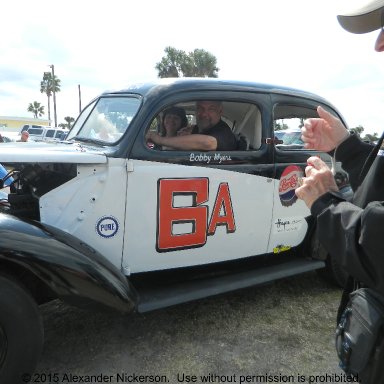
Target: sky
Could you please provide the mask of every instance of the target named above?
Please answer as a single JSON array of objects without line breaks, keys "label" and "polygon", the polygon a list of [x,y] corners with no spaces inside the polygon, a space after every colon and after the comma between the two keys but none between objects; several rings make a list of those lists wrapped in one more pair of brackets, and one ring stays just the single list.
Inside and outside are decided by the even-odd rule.
[{"label": "sky", "polygon": [[78,117],[80,84],[82,108],[101,92],[157,78],[155,66],[165,54],[164,49],[168,46],[189,52],[197,48],[207,50],[216,57],[220,78],[246,80],[292,87],[316,93],[333,103],[344,117],[349,127],[364,126],[364,133],[382,133],[382,113],[384,105],[384,54],[373,51],[378,32],[361,35],[350,34],[341,28],[336,19],[337,12],[350,7],[355,0],[196,0],[192,1],[178,0],[75,0],[18,0],[2,4],[2,15],[0,45],[0,116],[33,117],[27,110],[29,103],[36,101],[44,105],[47,119],[47,96],[40,92],[40,81],[53,63],[56,76],[61,80],[61,91],[56,95],[58,123],[64,122],[64,116]]}]

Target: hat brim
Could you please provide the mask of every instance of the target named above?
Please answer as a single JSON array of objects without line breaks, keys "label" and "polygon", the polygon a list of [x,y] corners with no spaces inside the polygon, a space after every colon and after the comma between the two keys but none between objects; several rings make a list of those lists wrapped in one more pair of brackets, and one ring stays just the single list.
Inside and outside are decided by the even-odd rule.
[{"label": "hat brim", "polygon": [[339,22],[342,27],[346,30],[353,33],[359,34],[371,32],[378,29],[382,28],[382,21],[384,9],[384,0],[371,0],[363,6],[353,11],[342,14],[337,16]]},{"label": "hat brim", "polygon": [[340,24],[343,28],[349,32],[357,34],[362,34],[374,31],[382,27],[382,23],[381,19],[382,9],[363,15],[353,16],[348,16],[338,15],[337,17]]}]

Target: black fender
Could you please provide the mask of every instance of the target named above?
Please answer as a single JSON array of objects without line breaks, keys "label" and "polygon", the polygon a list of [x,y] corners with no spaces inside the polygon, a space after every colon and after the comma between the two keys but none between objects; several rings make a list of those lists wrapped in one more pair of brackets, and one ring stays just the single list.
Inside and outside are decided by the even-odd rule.
[{"label": "black fender", "polygon": [[124,313],[130,312],[136,309],[137,297],[134,289],[120,270],[94,249],[79,239],[55,227],[30,220],[15,217],[9,214],[0,213],[0,273],[2,262],[17,264],[19,268],[26,269],[32,273],[42,282],[59,298],[73,304],[83,306],[101,305],[110,309],[114,309]]}]

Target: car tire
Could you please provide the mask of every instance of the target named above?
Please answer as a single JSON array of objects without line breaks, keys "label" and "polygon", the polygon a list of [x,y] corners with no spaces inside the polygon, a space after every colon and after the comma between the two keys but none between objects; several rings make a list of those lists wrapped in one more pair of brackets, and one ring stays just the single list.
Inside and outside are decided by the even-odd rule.
[{"label": "car tire", "polygon": [[43,342],[43,328],[42,319],[37,305],[35,301],[27,291],[15,280],[5,275],[0,274],[0,384],[14,384],[27,382],[29,377],[28,375],[32,375],[42,350]]}]

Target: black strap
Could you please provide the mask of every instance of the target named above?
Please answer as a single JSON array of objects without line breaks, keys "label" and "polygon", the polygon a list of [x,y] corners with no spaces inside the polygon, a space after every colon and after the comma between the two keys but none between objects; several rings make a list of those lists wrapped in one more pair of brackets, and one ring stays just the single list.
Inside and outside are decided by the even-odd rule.
[{"label": "black strap", "polygon": [[348,303],[350,293],[355,289],[356,283],[355,279],[351,276],[348,276],[348,278],[343,290],[338,310],[336,319],[337,321],[337,326],[340,322],[342,313],[343,313]]},{"label": "black strap", "polygon": [[380,149],[383,142],[384,136],[384,131],[381,137],[377,143],[368,156],[363,166],[359,176],[359,182],[361,183],[365,177],[367,173],[375,159]]}]

